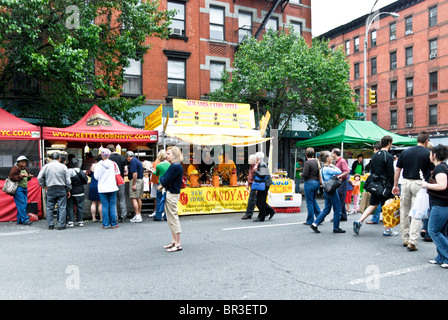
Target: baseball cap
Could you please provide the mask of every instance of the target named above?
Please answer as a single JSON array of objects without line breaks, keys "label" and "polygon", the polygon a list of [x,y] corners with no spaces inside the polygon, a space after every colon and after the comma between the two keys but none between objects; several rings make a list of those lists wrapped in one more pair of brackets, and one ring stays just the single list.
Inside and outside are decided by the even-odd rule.
[{"label": "baseball cap", "polygon": [[111,152],[109,149],[105,148],[103,148],[101,152],[101,155],[104,156],[110,156]]},{"label": "baseball cap", "polygon": [[22,160],[29,161],[26,156],[22,155],[17,158],[17,162],[24,161]]}]

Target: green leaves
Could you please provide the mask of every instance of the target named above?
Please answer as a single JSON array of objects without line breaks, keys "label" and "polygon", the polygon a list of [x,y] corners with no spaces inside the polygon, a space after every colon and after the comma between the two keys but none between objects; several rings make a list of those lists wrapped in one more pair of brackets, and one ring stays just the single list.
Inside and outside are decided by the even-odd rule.
[{"label": "green leaves", "polygon": [[224,101],[246,102],[259,108],[260,116],[268,111],[271,113],[271,128],[283,130],[287,129],[291,119],[302,114],[306,115],[304,119],[312,131],[324,131],[333,127],[342,119],[352,119],[357,108],[353,100],[353,93],[347,81],[349,73],[349,66],[342,52],[338,51],[334,52],[328,47],[328,43],[316,40],[309,46],[302,37],[295,33],[269,30],[260,41],[250,38],[243,42],[235,56],[234,65],[235,70],[230,74],[225,74],[223,78],[224,83],[221,88],[210,95],[211,100]]},{"label": "green leaves", "polygon": [[[77,120],[95,103],[118,118],[129,122],[137,115],[128,110],[144,102],[144,97],[129,99],[120,96],[123,82],[123,68],[129,66],[129,59],[142,60],[144,55],[150,48],[150,41],[152,37],[166,38],[173,13],[161,10],[157,0],[142,1],[134,0],[110,0],[96,1],[74,0],[68,2],[64,0],[0,0],[0,89],[0,99],[18,98],[26,102],[17,107],[24,115],[42,118],[42,122],[56,126],[62,126]],[[23,76],[37,83],[39,90],[30,93],[23,91],[10,91],[11,84],[18,76]]]}]

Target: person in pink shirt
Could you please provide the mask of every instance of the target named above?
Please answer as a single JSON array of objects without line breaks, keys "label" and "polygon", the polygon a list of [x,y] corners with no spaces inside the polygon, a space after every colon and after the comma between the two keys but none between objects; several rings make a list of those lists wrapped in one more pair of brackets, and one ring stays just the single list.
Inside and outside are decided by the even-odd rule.
[{"label": "person in pink shirt", "polygon": [[357,213],[359,210],[359,197],[361,193],[360,190],[360,180],[361,176],[359,174],[355,174],[354,176],[354,180],[352,182],[353,190],[352,194],[353,198],[354,208],[353,213]]}]

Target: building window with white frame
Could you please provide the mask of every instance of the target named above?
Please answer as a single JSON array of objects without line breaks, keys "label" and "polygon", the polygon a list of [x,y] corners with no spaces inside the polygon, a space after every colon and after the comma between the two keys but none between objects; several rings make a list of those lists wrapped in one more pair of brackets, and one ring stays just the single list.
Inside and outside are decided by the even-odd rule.
[{"label": "building window with white frame", "polygon": [[133,96],[142,95],[142,64],[139,60],[129,59],[130,65],[123,70],[124,78],[124,82],[122,88],[122,95],[129,96],[129,95]]},{"label": "building window with white frame", "polygon": [[172,1],[168,1],[167,4],[167,8],[169,11],[176,10],[176,15],[172,18],[172,22],[170,26],[170,35],[181,36],[185,36],[185,3],[176,2]]},{"label": "building window with white frame", "polygon": [[437,105],[430,105],[429,108],[429,125],[437,125],[438,121],[437,122],[438,113],[438,109]]},{"label": "building window with white frame", "polygon": [[350,55],[350,42],[351,41],[347,40],[345,42],[345,52],[347,56]]},{"label": "building window with white frame", "polygon": [[413,92],[414,82],[412,77],[410,78],[406,78],[406,97],[408,97],[413,96]]},{"label": "building window with white frame", "polygon": [[395,50],[394,52],[390,52],[390,70],[394,70],[397,69],[397,53]]},{"label": "building window with white frame", "polygon": [[370,34],[371,38],[370,36],[371,43],[371,47],[376,47],[377,45],[377,32],[378,31],[374,30],[373,31],[372,30]]},{"label": "building window with white frame", "polygon": [[291,21],[290,23],[295,33],[300,34],[298,35],[302,35],[302,24],[301,22]]},{"label": "building window with white frame", "polygon": [[429,27],[432,27],[437,25],[437,6],[436,6],[429,8]]},{"label": "building window with white frame", "polygon": [[252,14],[247,12],[241,12],[241,10],[238,14],[238,28],[239,26],[238,33],[238,40],[240,44],[244,39],[245,39],[252,36]]},{"label": "building window with white frame", "polygon": [[397,81],[395,80],[390,82],[390,100],[396,100],[397,98],[398,92]]},{"label": "building window with white frame", "polygon": [[210,92],[213,92],[221,87],[223,83],[222,80],[222,75],[225,70],[225,63],[223,62],[211,61],[210,64]]},{"label": "building window with white frame", "polygon": [[211,6],[210,9],[209,17],[210,21],[210,39],[224,41],[225,39],[225,12],[224,8],[220,7]]},{"label": "building window with white frame", "polygon": [[393,41],[391,40],[396,40],[396,23],[394,22],[389,25],[389,32],[390,40]]},{"label": "building window with white frame", "polygon": [[169,58],[168,61],[168,70],[167,74],[168,92],[168,96],[175,97],[181,97],[186,98],[186,60],[180,59],[173,59]]},{"label": "building window with white frame", "polygon": [[429,58],[432,59],[433,59],[437,57],[438,46],[437,39],[433,39],[429,40]]},{"label": "building window with white frame", "polygon": [[391,129],[396,129],[397,127],[397,110],[391,110],[390,113],[390,119]]},{"label": "building window with white frame", "polygon": [[359,37],[355,37],[354,40],[354,53],[360,52],[359,51]]},{"label": "building window with white frame", "polygon": [[405,54],[406,62],[406,66],[408,66],[413,64],[413,47],[409,47],[405,48]]},{"label": "building window with white frame", "polygon": [[413,108],[408,108],[410,109],[406,109],[406,127],[412,127],[413,125],[414,117],[413,112]]},{"label": "building window with white frame", "polygon": [[429,92],[433,92],[438,90],[438,73],[437,71],[435,72],[431,72],[429,75]]},{"label": "building window with white frame", "polygon": [[413,16],[410,16],[405,18],[405,35],[409,35],[413,33]]},{"label": "building window with white frame", "polygon": [[271,17],[267,22],[265,26],[265,30],[274,29],[272,30],[278,31],[279,27],[279,21],[277,17]]}]

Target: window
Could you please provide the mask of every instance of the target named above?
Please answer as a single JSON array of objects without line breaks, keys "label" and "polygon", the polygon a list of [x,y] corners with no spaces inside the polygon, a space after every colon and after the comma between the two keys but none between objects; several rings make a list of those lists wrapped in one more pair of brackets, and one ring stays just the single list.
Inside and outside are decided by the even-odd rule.
[{"label": "window", "polygon": [[406,109],[406,127],[412,127],[413,123],[413,110],[411,107],[410,109]]},{"label": "window", "polygon": [[360,103],[360,89],[356,89],[354,90],[355,98],[355,102],[358,106]]},{"label": "window", "polygon": [[390,99],[392,100],[396,100],[397,98],[397,81],[395,80],[396,81],[391,81],[390,84]]},{"label": "window", "polygon": [[413,17],[411,16],[405,18],[405,35],[409,35],[413,33]]},{"label": "window", "polygon": [[377,124],[378,123],[377,118],[377,113],[372,113],[371,116],[371,121],[375,124]]},{"label": "window", "polygon": [[396,50],[395,52],[391,52],[390,55],[390,70],[394,70],[397,69],[397,55]]},{"label": "window", "polygon": [[429,125],[437,125],[437,116],[438,110],[437,105],[430,105],[429,108]]},{"label": "window", "polygon": [[414,83],[413,82],[413,78],[407,78],[406,81],[406,97],[414,96],[413,95],[413,87]]},{"label": "window", "polygon": [[176,10],[176,14],[173,18],[172,20],[172,24],[170,26],[170,35],[185,36],[185,3],[172,2],[168,1],[167,5],[167,9],[170,11],[172,10]]},{"label": "window", "polygon": [[355,37],[354,40],[354,53],[360,52],[359,51],[359,37]]},{"label": "window", "polygon": [[297,33],[301,35],[302,33],[302,23],[298,22],[291,21],[292,28],[293,28],[295,33]]},{"label": "window", "polygon": [[224,8],[216,7],[210,7],[210,16],[209,14],[210,22],[210,39],[223,41],[225,38],[225,34],[224,29],[225,31],[224,22]]},{"label": "window", "polygon": [[220,88],[222,84],[222,74],[225,70],[225,63],[219,62],[211,62],[210,65],[210,92],[214,92],[215,90]]},{"label": "window", "polygon": [[429,58],[432,59],[436,58],[437,56],[438,46],[437,39],[431,39],[433,40],[429,40]]},{"label": "window", "polygon": [[278,18],[274,17],[275,18],[270,18],[267,22],[265,28],[266,31],[270,29],[272,29],[276,31],[278,30],[278,24],[279,26]]},{"label": "window", "polygon": [[168,85],[168,96],[179,97],[186,97],[186,71],[185,73],[186,67],[186,61],[181,59],[168,59],[168,73],[167,77]]},{"label": "window", "polygon": [[429,92],[437,91],[438,89],[438,72],[433,72],[429,74]]},{"label": "window", "polygon": [[252,14],[243,12],[239,12],[238,19],[239,33],[238,31],[239,37],[239,42],[241,42],[247,37],[251,37],[252,35]]},{"label": "window", "polygon": [[359,67],[359,63],[355,63],[354,66],[354,79],[358,79],[360,78]]},{"label": "window", "polygon": [[409,47],[405,49],[406,63],[407,67],[408,66],[413,64],[413,47]]},{"label": "window", "polygon": [[345,51],[347,56],[350,55],[350,41],[348,40],[346,41],[345,42]]},{"label": "window", "polygon": [[378,31],[374,30],[373,31],[372,30],[370,34],[371,36],[371,47],[376,47],[377,43],[377,32]]},{"label": "window", "polygon": [[375,57],[371,59],[371,75],[376,75],[377,73],[377,58]]},{"label": "window", "polygon": [[141,62],[133,59],[129,59],[130,65],[123,70],[124,76],[124,81],[122,89],[122,95],[142,95],[142,66]]},{"label": "window", "polygon": [[391,40],[395,40],[396,38],[396,23],[394,22],[389,25],[390,39]]},{"label": "window", "polygon": [[391,129],[396,129],[397,127],[397,110],[391,110],[390,113],[390,117]]},{"label": "window", "polygon": [[436,26],[437,24],[437,6],[430,8],[429,9],[429,27]]}]

